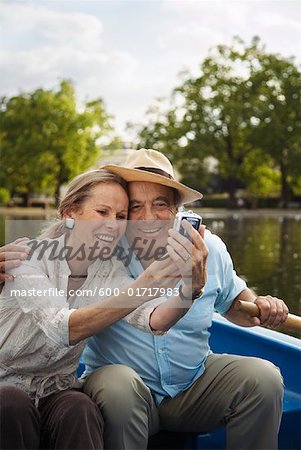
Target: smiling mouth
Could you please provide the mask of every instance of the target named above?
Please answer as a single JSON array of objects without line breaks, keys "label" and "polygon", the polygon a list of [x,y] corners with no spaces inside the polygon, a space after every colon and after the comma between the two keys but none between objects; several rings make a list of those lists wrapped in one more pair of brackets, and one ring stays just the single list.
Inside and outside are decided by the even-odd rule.
[{"label": "smiling mouth", "polygon": [[95,235],[98,240],[108,243],[111,243],[116,239],[112,236],[104,235],[100,234],[97,234]]},{"label": "smiling mouth", "polygon": [[138,230],[146,234],[151,234],[158,233],[161,229],[161,227],[157,228],[149,229],[143,229],[141,228]]}]

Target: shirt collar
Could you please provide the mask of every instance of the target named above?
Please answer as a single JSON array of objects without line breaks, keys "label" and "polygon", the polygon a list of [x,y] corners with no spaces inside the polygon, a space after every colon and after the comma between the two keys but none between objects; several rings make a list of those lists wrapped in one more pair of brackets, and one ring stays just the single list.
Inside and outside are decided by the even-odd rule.
[{"label": "shirt collar", "polygon": [[131,255],[129,262],[127,265],[127,269],[129,274],[136,279],[144,270],[142,265],[138,257],[133,253],[131,248],[125,235],[121,238],[121,239],[119,244],[126,254],[127,255]]}]

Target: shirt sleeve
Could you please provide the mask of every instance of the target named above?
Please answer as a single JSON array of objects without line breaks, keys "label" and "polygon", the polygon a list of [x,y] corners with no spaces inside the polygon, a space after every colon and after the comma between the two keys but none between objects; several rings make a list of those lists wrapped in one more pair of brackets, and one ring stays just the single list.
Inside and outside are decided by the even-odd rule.
[{"label": "shirt sleeve", "polygon": [[[134,310],[122,319],[131,325],[145,332],[151,333],[155,335],[162,335],[166,332],[152,330],[150,326],[150,317],[155,308],[160,304],[164,302],[167,298],[162,296],[162,297],[151,300],[141,305]],[[120,261],[114,261],[114,276],[118,281],[118,286],[126,286],[130,284],[134,278],[129,275],[124,266]]]},{"label": "shirt sleeve", "polygon": [[30,315],[33,321],[43,332],[47,337],[60,346],[69,346],[69,317],[75,309],[70,309],[65,295],[59,295],[58,290],[49,279],[47,275],[43,270],[41,266],[25,261],[21,266],[13,270],[14,282],[5,282],[4,294],[6,298],[11,300],[16,307],[21,309],[24,314]]},{"label": "shirt sleeve", "polygon": [[156,308],[165,301],[166,301],[166,297],[161,297],[147,302],[134,310],[123,319],[130,324],[143,331],[157,335],[163,335],[167,332],[157,330],[153,330],[150,326],[150,319],[151,315]]},{"label": "shirt sleeve", "polygon": [[217,253],[216,257],[215,262],[218,267],[218,276],[220,287],[219,293],[215,302],[215,310],[221,314],[225,314],[231,306],[236,297],[247,287],[246,282],[236,274],[236,272],[233,267],[233,263],[230,255],[227,250],[226,245],[222,242],[220,238],[216,237],[216,249]]}]

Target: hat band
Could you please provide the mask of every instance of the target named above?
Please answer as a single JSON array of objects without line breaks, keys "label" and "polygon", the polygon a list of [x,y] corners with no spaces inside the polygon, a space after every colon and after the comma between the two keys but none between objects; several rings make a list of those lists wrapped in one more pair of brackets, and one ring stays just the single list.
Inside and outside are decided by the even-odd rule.
[{"label": "hat band", "polygon": [[135,169],[143,170],[144,171],[153,173],[166,177],[170,179],[174,179],[170,174],[161,169],[146,167],[135,167]]}]

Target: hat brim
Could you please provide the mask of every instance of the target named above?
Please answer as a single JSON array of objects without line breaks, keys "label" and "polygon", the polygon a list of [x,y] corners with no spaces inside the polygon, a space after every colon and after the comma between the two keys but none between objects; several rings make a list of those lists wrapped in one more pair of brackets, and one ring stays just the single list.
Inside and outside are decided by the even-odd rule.
[{"label": "hat brim", "polygon": [[176,189],[180,195],[181,201],[183,204],[187,203],[191,203],[202,198],[203,196],[201,193],[188,187],[181,183],[180,183],[173,179],[157,174],[139,169],[126,168],[118,165],[109,164],[100,167],[107,170],[110,172],[120,176],[122,178],[127,182],[141,181],[142,182],[149,182],[165,186]]}]

